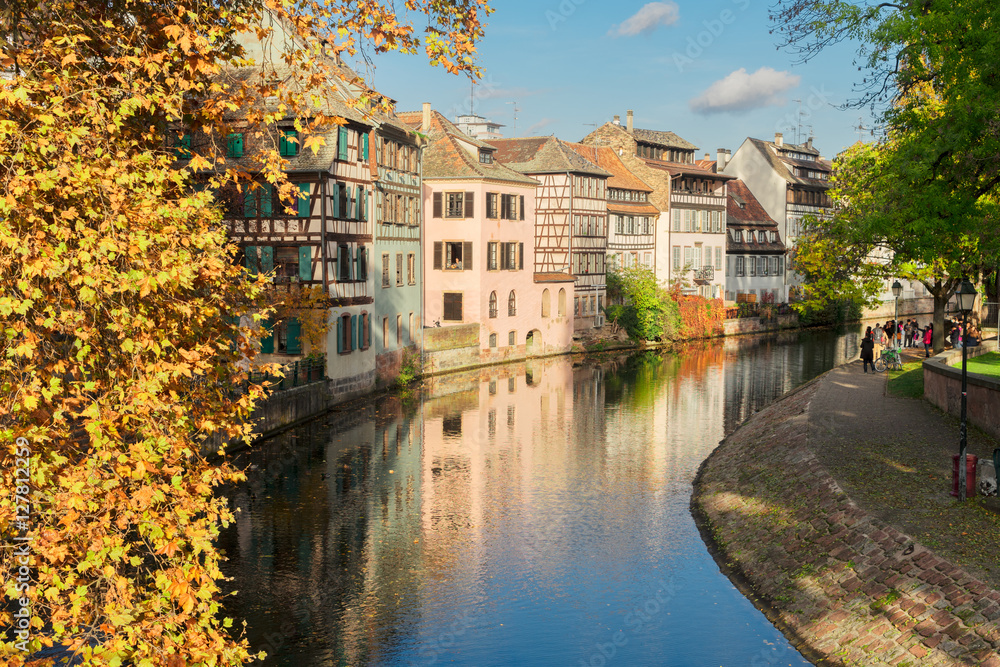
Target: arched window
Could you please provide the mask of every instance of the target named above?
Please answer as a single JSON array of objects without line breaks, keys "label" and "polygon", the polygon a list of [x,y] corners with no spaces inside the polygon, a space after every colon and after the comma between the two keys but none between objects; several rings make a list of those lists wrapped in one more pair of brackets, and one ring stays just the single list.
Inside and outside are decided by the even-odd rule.
[{"label": "arched window", "polygon": [[566,317],[566,290],[561,288],[558,293],[557,308],[558,308],[557,313],[558,317]]},{"label": "arched window", "polygon": [[[497,336],[496,332],[489,335],[489,347],[494,350],[497,346]],[[495,389],[494,391],[490,393],[495,393]]]},{"label": "arched window", "polygon": [[494,318],[498,317],[498,299],[495,291],[491,293],[489,300],[489,317]]},{"label": "arched window", "polygon": [[550,293],[548,289],[544,289],[542,294],[541,311],[541,316],[544,318],[550,317]]},{"label": "arched window", "polygon": [[508,316],[516,316],[516,298],[515,291],[512,290],[509,295],[508,302]]}]

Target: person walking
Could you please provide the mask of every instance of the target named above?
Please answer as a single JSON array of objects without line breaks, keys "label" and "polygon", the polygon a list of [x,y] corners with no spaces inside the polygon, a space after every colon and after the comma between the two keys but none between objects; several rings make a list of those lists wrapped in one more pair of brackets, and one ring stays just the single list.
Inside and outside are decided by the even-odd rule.
[{"label": "person walking", "polygon": [[869,365],[871,366],[873,374],[875,372],[874,361],[874,342],[870,333],[866,333],[866,334],[860,345],[860,357],[863,362],[863,372],[867,374]]},{"label": "person walking", "polygon": [[930,354],[929,354],[931,347],[933,339],[933,323],[930,323],[924,332],[924,336],[923,340],[925,349],[925,358],[929,358]]}]

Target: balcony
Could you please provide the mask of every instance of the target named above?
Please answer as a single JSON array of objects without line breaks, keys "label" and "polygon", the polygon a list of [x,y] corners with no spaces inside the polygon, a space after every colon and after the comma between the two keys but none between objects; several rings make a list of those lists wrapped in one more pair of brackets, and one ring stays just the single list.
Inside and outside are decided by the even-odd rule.
[{"label": "balcony", "polygon": [[706,266],[699,269],[693,269],[693,278],[695,282],[706,283],[714,281],[715,276],[714,273],[714,267],[710,266]]}]

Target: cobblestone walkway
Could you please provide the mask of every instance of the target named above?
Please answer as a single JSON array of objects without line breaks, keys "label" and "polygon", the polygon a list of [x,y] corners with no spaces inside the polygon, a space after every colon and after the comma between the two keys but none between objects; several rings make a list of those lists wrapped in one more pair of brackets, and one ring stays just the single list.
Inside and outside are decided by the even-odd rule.
[{"label": "cobblestone walkway", "polygon": [[[885,383],[885,375],[864,376],[856,363],[834,370],[754,416],[724,442],[703,467],[692,502],[704,529],[718,548],[720,564],[748,586],[778,624],[821,665],[976,665],[1000,667],[1000,592],[932,552],[886,522],[861,510],[823,467],[809,445],[818,432],[835,432],[846,420],[865,427],[855,408],[879,409],[871,404]],[[849,404],[836,396],[846,388],[853,399]]]}]

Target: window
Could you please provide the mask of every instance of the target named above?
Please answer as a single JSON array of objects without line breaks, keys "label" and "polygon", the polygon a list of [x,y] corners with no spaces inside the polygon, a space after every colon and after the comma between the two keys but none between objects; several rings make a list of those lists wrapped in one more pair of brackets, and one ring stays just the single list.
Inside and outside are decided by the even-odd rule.
[{"label": "window", "polygon": [[299,153],[298,132],[293,129],[290,130],[286,129],[280,131],[279,144],[279,154],[283,157],[296,157]]},{"label": "window", "polygon": [[[516,345],[516,331],[510,331],[508,337],[508,345],[512,347]],[[508,389],[510,393],[513,393],[516,386],[515,378],[512,377],[508,379],[509,384]]]},{"label": "window", "polygon": [[[497,333],[491,333],[489,337],[489,347],[492,349],[496,349],[497,345]],[[490,393],[495,395],[495,381],[491,381],[490,386],[491,390]]]},{"label": "window", "polygon": [[681,246],[672,246],[672,264],[674,272],[679,272],[681,269]]},{"label": "window", "polygon": [[363,312],[361,316],[361,329],[359,332],[359,349],[369,349],[371,337],[370,330],[370,316],[367,312]]},{"label": "window", "polygon": [[348,129],[342,126],[338,128],[338,160],[348,160]]},{"label": "window", "polygon": [[403,286],[403,253],[396,253],[396,286]]},{"label": "window", "polygon": [[226,156],[230,158],[238,158],[243,157],[244,151],[244,140],[243,133],[233,133],[228,135],[227,140],[227,151]]},{"label": "window", "polygon": [[486,198],[487,206],[486,217],[489,219],[497,219],[499,216],[497,204],[499,195],[496,193],[487,193]]},{"label": "window", "polygon": [[691,247],[684,247],[684,257],[683,270],[687,270],[692,268],[693,256]]},{"label": "window", "polygon": [[356,316],[345,314],[338,318],[337,334],[338,348],[338,354],[344,354],[349,353],[354,349]]},{"label": "window", "polygon": [[488,264],[487,266],[488,270],[494,271],[498,269],[498,242],[488,242]]},{"label": "window", "polygon": [[463,243],[459,242],[449,242],[445,244],[446,259],[445,257],[445,266],[446,270],[463,270]]},{"label": "window", "polygon": [[770,231],[769,234],[769,240],[772,244],[773,243],[777,242],[777,235],[775,231]]},{"label": "window", "polygon": [[741,256],[737,256],[735,259],[735,273],[736,277],[745,277],[745,258]]},{"label": "window", "polygon": [[386,288],[390,287],[390,259],[388,253],[382,253],[382,287]]},{"label": "window", "polygon": [[672,216],[671,231],[679,232],[681,227],[681,211],[677,209],[672,210]]},{"label": "window", "polygon": [[509,295],[508,302],[508,316],[516,316],[516,298],[515,291],[512,290]]},{"label": "window", "polygon": [[763,276],[768,276],[768,263],[766,257],[757,257],[758,271],[758,275]]},{"label": "window", "polygon": [[509,270],[515,270],[517,267],[517,252],[518,248],[516,243],[505,243],[506,249],[505,255],[506,257],[506,264],[505,268]]},{"label": "window", "polygon": [[489,302],[489,318],[498,318],[498,299],[497,295],[495,291],[490,293]]},{"label": "window", "polygon": [[462,293],[445,292],[443,295],[443,304],[444,312],[443,319],[446,321],[452,321],[461,322],[463,318],[462,305]]},{"label": "window", "polygon": [[580,308],[580,298],[578,297],[574,297],[574,316],[579,316],[581,315]]},{"label": "window", "polygon": [[770,271],[771,275],[775,276],[779,275],[778,264],[779,257],[770,257],[770,264],[771,266]]},{"label": "window", "polygon": [[338,249],[338,273],[340,281],[347,281],[351,280],[351,263],[350,250],[347,245],[340,245]]},{"label": "window", "polygon": [[747,262],[748,268],[748,276],[752,277],[756,276],[756,262],[754,257],[749,257]]},{"label": "window", "polygon": [[408,319],[408,339],[410,343],[414,342],[414,330],[415,320],[414,313],[410,312]]},{"label": "window", "polygon": [[407,257],[407,281],[409,285],[416,285],[415,266],[415,253],[409,253]]},{"label": "window", "polygon": [[446,207],[445,218],[461,218],[465,217],[465,203],[464,193],[460,192],[450,192],[446,194]]},{"label": "window", "polygon": [[558,294],[558,306],[557,315],[560,317],[565,317],[566,313],[566,293],[565,289],[561,288]]},{"label": "window", "polygon": [[716,247],[715,252],[715,270],[720,271],[722,267],[722,250],[721,245],[720,247]]},{"label": "window", "polygon": [[480,163],[487,164],[493,164],[493,158],[492,151],[481,149],[479,151],[479,159]]},{"label": "window", "polygon": [[712,217],[712,232],[721,232],[721,217],[719,211],[712,211],[711,215]]},{"label": "window", "polygon": [[548,289],[544,289],[542,294],[541,311],[541,315],[544,319],[550,317],[550,293]]},{"label": "window", "polygon": [[382,325],[382,341],[384,349],[388,349],[389,343],[388,323],[389,323],[388,317],[384,317]]},{"label": "window", "polygon": [[402,315],[397,313],[396,320],[396,341],[397,347],[401,346],[402,342]]}]

